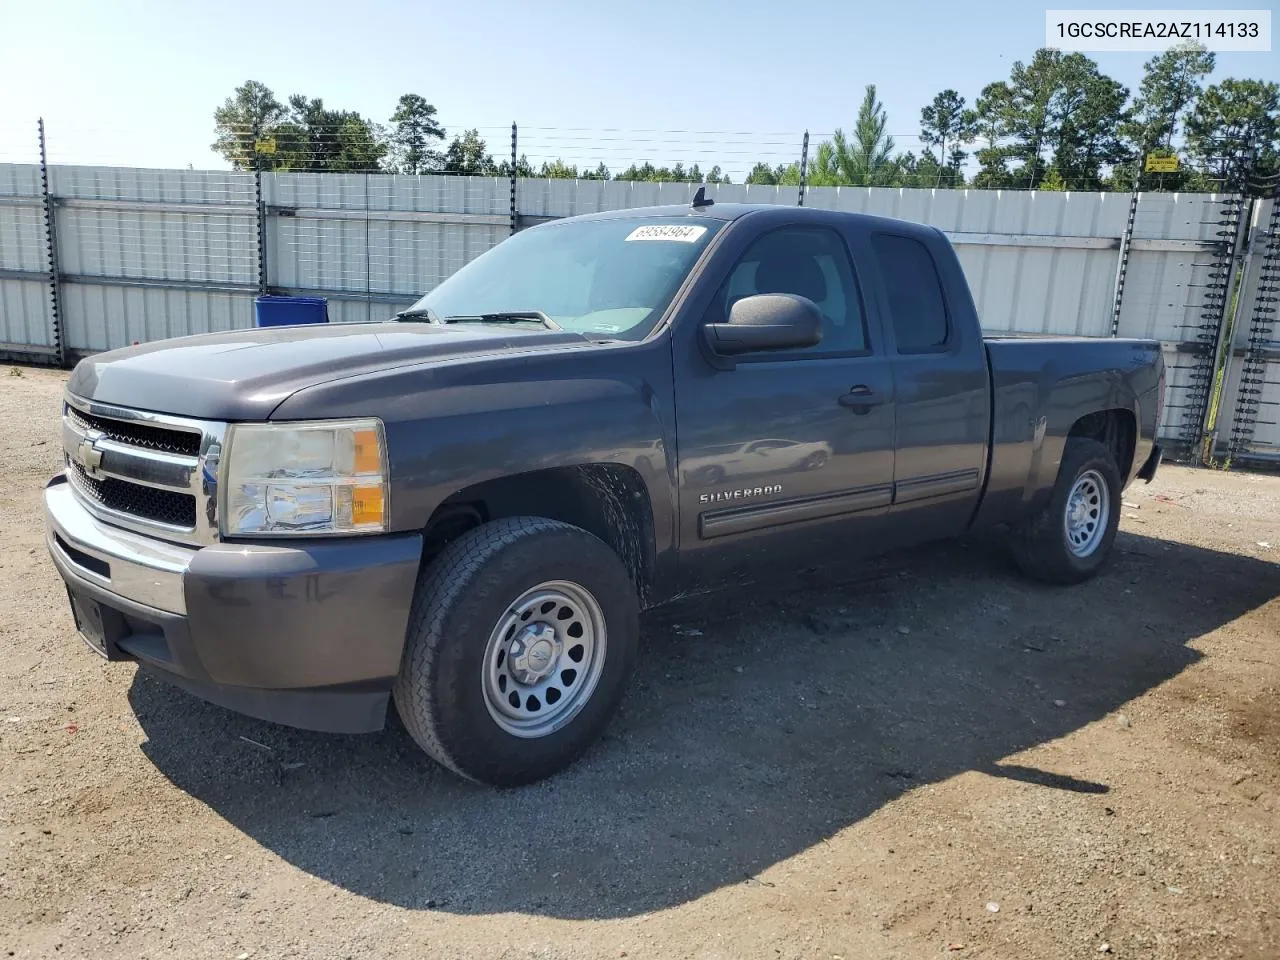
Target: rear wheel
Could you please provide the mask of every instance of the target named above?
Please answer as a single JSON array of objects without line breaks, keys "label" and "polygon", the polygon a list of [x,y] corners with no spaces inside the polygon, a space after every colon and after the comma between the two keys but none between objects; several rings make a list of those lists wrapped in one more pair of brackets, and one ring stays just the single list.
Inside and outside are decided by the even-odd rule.
[{"label": "rear wheel", "polygon": [[635,589],[625,566],[606,544],[580,528],[544,518],[510,518],[483,525],[454,541],[419,577],[401,671],[393,690],[397,709],[413,739],[434,759],[465,777],[499,786],[537,781],[566,767],[598,737],[619,705],[638,647],[638,607]]},{"label": "rear wheel", "polygon": [[1113,454],[1106,446],[1092,439],[1074,437],[1068,439],[1055,486],[1048,503],[1034,516],[1013,528],[1011,542],[1016,562],[1026,575],[1048,582],[1076,583],[1094,576],[1107,561],[1118,526],[1122,484]]}]

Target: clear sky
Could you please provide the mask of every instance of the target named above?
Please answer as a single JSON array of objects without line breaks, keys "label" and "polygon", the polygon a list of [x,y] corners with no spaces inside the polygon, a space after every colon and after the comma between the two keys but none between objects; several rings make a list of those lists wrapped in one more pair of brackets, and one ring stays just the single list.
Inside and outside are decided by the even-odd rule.
[{"label": "clear sky", "polygon": [[[509,123],[520,122],[522,151],[535,162],[557,156],[591,165],[602,159],[617,172],[631,161],[722,163],[737,180],[754,159],[793,160],[806,127],[817,137],[853,124],[865,84],[876,83],[900,149],[916,149],[920,108],[940,89],[954,87],[972,103],[985,83],[1007,77],[1012,63],[1044,44],[1044,5],[1006,0],[966,3],[919,0],[681,3],[656,0],[646,3],[358,0],[230,0],[197,4],[169,0],[0,0],[0,162],[34,158],[34,117],[45,116],[52,161],[213,168],[226,166],[211,150],[213,109],[250,77],[268,84],[280,99],[299,92],[385,123],[401,93],[417,92],[436,104],[449,134],[479,126],[499,159],[509,151]],[[1219,54],[1214,80],[1227,76],[1280,80],[1280,52]],[[1135,89],[1148,53],[1094,54],[1104,72]],[[1198,8],[1266,7],[1269,3],[1198,1]],[[1113,7],[1158,8],[1163,4],[1131,0]]]}]

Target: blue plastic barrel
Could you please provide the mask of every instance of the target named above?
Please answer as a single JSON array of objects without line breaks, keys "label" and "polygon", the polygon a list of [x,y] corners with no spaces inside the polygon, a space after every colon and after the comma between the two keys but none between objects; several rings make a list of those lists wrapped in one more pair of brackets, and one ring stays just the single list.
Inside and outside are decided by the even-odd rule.
[{"label": "blue plastic barrel", "polygon": [[257,327],[282,326],[328,322],[327,307],[327,300],[322,298],[279,296],[260,296],[255,299],[255,318]]}]

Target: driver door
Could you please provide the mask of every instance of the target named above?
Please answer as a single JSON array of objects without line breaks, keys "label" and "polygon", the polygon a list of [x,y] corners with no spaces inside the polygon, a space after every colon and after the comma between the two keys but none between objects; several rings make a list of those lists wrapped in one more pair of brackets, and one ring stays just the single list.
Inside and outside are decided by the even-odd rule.
[{"label": "driver door", "polygon": [[703,322],[724,322],[735,299],[759,293],[793,293],[814,301],[823,316],[823,340],[813,347],[740,355],[731,369],[719,369],[701,354],[676,374],[682,567],[695,581],[720,579],[763,562],[775,566],[785,554],[816,563],[857,552],[857,544],[873,542],[891,504],[894,461],[894,398],[891,372],[878,331],[869,324],[846,240],[835,225],[815,225],[808,217],[805,223],[772,228],[754,238],[723,277]]}]

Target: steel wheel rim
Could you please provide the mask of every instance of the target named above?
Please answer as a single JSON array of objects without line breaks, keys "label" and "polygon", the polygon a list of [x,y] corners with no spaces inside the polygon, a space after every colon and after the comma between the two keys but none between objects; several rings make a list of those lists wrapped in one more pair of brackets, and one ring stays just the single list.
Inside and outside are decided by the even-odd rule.
[{"label": "steel wheel rim", "polygon": [[514,736],[531,739],[547,736],[570,722],[589,701],[599,681],[605,659],[607,636],[603,611],[593,595],[581,585],[567,581],[547,581],[525,591],[506,610],[491,633],[484,652],[482,684],[486,708],[499,728]]},{"label": "steel wheel rim", "polygon": [[1095,551],[1105,535],[1108,524],[1110,511],[1110,494],[1106,482],[1098,471],[1090,469],[1077,478],[1067,497],[1064,519],[1064,528],[1069,549],[1076,557],[1087,557]]}]

